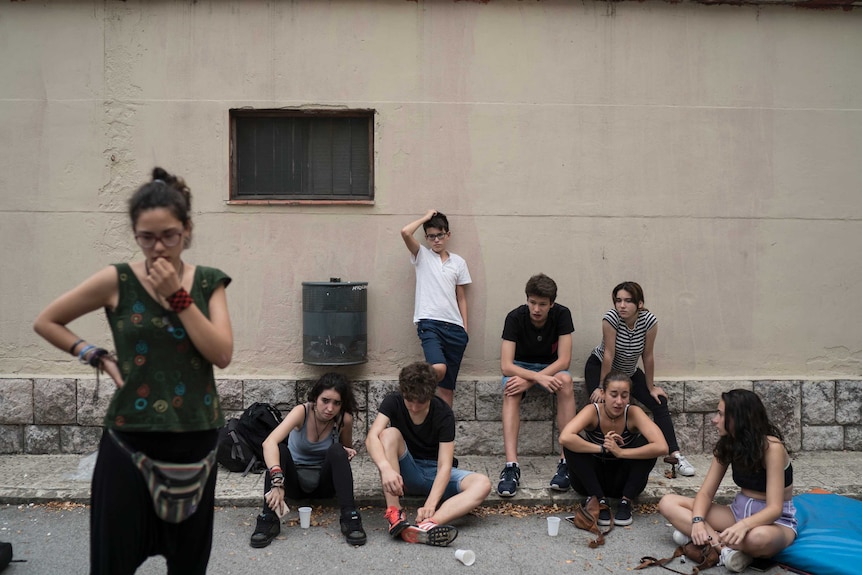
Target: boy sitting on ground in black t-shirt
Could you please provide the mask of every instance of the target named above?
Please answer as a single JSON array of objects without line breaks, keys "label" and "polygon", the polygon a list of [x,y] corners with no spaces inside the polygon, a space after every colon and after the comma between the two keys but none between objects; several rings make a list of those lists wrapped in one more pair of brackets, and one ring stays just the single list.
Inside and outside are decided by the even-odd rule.
[{"label": "boy sitting on ground in black t-shirt", "polygon": [[[490,479],[482,474],[453,468],[455,425],[454,415],[447,403],[435,395],[437,381],[432,367],[424,362],[416,362],[402,369],[399,375],[399,392],[389,393],[381,403],[376,417],[367,435],[366,446],[369,454],[379,469],[387,508],[385,516],[389,523],[389,532],[392,537],[400,537],[408,542],[442,546],[450,544],[457,535],[457,529],[447,523],[468,513],[481,504],[491,491]],[[425,502],[417,511],[415,525],[408,524],[399,499],[404,494],[426,496]]]}]

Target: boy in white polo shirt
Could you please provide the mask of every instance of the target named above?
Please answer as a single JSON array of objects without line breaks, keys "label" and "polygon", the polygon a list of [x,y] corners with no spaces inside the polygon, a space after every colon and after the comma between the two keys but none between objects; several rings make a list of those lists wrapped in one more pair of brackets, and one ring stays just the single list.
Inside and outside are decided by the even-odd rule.
[{"label": "boy in white polo shirt", "polygon": [[[444,214],[432,209],[427,211],[425,215],[402,228],[401,236],[411,254],[411,259],[416,271],[416,290],[413,322],[416,326],[426,360],[432,366],[438,382],[437,395],[452,406],[457,376],[468,340],[467,329],[467,307],[465,287],[472,282],[465,260],[458,255],[448,252],[446,248],[451,235],[448,220]],[[414,233],[422,226],[429,247],[422,246],[414,237]]]}]

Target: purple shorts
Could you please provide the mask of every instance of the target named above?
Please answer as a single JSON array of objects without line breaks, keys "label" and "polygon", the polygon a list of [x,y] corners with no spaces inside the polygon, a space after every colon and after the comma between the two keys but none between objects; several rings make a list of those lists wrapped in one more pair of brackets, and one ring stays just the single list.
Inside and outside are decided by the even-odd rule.
[{"label": "purple shorts", "polygon": [[[749,497],[741,493],[738,493],[732,503],[730,508],[737,522],[754,514],[762,510],[766,507],[766,501]],[[797,521],[795,517],[796,511],[794,506],[792,500],[784,501],[781,516],[773,523],[792,529],[796,534],[797,530]]]}]

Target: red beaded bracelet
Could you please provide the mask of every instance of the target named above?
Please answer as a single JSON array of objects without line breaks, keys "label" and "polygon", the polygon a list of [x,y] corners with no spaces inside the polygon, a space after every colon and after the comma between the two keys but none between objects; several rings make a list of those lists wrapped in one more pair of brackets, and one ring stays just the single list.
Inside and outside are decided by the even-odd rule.
[{"label": "red beaded bracelet", "polygon": [[166,299],[174,312],[179,313],[188,308],[193,302],[190,294],[182,287]]}]

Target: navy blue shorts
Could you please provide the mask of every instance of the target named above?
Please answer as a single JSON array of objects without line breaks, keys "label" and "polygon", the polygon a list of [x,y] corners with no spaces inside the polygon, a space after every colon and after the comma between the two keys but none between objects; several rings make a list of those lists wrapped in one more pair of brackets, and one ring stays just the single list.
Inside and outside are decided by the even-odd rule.
[{"label": "navy blue shorts", "polygon": [[421,342],[426,361],[430,364],[445,364],[447,367],[445,376],[437,386],[454,391],[461,363],[469,338],[467,332],[460,326],[451,323],[434,320],[422,319],[417,324],[417,333]]}]

